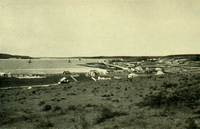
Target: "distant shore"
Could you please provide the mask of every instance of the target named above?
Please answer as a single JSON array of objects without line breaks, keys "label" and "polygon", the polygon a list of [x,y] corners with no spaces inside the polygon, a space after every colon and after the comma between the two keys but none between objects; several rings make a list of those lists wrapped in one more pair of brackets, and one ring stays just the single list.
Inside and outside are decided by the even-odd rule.
[{"label": "distant shore", "polygon": [[12,58],[21,59],[33,59],[48,58],[53,59],[51,58],[58,59],[64,59],[62,58],[69,59],[82,59],[80,58],[85,59],[107,59],[124,58],[122,59],[139,58],[145,59],[152,58],[178,58],[176,57],[183,58],[196,58],[196,57],[200,58],[200,54],[177,54],[173,55],[159,56],[82,56],[66,57],[47,57],[43,56],[39,57],[35,57],[20,55],[15,55],[3,53],[0,53],[0,59],[8,59]]}]

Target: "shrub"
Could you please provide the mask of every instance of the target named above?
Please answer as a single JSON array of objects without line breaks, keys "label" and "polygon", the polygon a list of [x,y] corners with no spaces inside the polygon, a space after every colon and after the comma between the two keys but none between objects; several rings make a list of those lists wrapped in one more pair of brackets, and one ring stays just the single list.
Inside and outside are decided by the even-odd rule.
[{"label": "shrub", "polygon": [[50,121],[47,119],[43,119],[39,122],[40,123],[36,125],[36,128],[39,129],[48,129],[55,126],[54,125],[51,121]]},{"label": "shrub", "polygon": [[200,100],[199,95],[200,97],[200,88],[199,84],[192,84],[191,86],[185,85],[180,85],[173,83],[162,83],[164,84],[160,86],[162,87],[151,88],[149,94],[147,94],[144,98],[144,99],[140,104],[140,105],[147,106],[155,107],[159,107],[163,105],[166,106],[175,105],[175,106],[179,105],[191,107],[199,105]]},{"label": "shrub", "polygon": [[45,104],[45,101],[40,101],[38,105],[41,106]]},{"label": "shrub", "polygon": [[189,117],[186,121],[187,124],[186,129],[200,129],[200,127],[196,126],[198,125],[196,124],[194,119],[190,118]]},{"label": "shrub", "polygon": [[70,105],[69,107],[68,105],[68,110],[70,110],[74,111],[78,108],[74,105]]},{"label": "shrub", "polygon": [[59,106],[55,106],[53,110],[54,111],[59,111],[63,109]]},{"label": "shrub", "polygon": [[126,115],[128,114],[124,112],[120,112],[116,111],[115,112],[110,109],[106,107],[103,107],[102,111],[101,112],[101,116],[97,119],[97,123],[101,123],[107,120],[108,119],[109,119],[119,116]]},{"label": "shrub", "polygon": [[42,110],[43,111],[48,111],[52,109],[51,105],[48,105],[48,104],[44,106]]}]

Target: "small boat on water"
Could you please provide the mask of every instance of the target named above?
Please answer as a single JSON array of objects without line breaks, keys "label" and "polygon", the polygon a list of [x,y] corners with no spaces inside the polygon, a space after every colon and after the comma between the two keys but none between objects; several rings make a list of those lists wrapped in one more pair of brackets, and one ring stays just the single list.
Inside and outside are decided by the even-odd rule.
[{"label": "small boat on water", "polygon": [[29,64],[33,62],[32,61],[30,58],[28,62]]}]

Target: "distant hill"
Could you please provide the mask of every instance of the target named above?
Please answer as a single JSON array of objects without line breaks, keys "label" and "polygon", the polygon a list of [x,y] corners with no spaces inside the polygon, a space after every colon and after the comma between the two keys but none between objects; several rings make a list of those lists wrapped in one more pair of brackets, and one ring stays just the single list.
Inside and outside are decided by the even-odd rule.
[{"label": "distant hill", "polygon": [[[91,59],[123,59],[128,61],[131,60],[131,61],[134,60],[138,61],[142,60],[146,60],[152,58],[159,59],[157,58],[164,59],[185,59],[193,61],[200,61],[200,54],[182,54],[178,55],[174,55],[160,56],[101,56],[85,57],[68,57],[69,58]],[[7,59],[11,58],[24,59],[33,59],[33,58],[33,57],[27,56],[18,55],[14,55],[2,53],[0,53],[0,59]],[[37,57],[38,58],[37,59],[42,58],[59,58],[57,59],[67,58],[65,57]],[[37,58],[35,56],[34,59],[35,59]]]},{"label": "distant hill", "polygon": [[178,59],[185,59],[193,61],[200,61],[200,54],[183,54],[179,55],[171,55],[165,56],[165,58],[169,58]]},{"label": "distant hill", "polygon": [[178,54],[180,55],[175,55],[159,56],[102,56],[86,57],[75,57],[73,58],[78,58],[93,59],[123,59],[127,61],[138,61],[150,59],[152,58],[157,59],[186,59],[192,61],[200,61],[200,54]]},{"label": "distant hill", "polygon": [[92,57],[71,57],[74,58],[79,58],[92,59],[131,59],[140,58],[145,59],[154,58],[158,58],[161,56],[92,56],[94,57],[90,56]]},{"label": "distant hill", "polygon": [[32,59],[32,57],[28,56],[14,55],[2,53],[0,53],[0,59],[7,59],[11,58],[24,59]]}]

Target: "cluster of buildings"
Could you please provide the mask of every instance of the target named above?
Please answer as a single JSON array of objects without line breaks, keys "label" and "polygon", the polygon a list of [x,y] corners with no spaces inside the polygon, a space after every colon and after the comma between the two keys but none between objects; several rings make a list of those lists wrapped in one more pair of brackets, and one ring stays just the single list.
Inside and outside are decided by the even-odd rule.
[{"label": "cluster of buildings", "polygon": [[6,73],[4,72],[0,72],[0,77],[12,77],[12,74],[10,72]]},{"label": "cluster of buildings", "polygon": [[140,61],[142,62],[115,62],[112,64],[118,67],[120,67],[124,70],[121,71],[124,72],[126,71],[132,75],[134,74],[132,73],[137,74],[150,74],[159,75],[164,74],[164,69],[162,67],[158,67],[154,65],[156,64],[152,65],[150,65],[144,61]]}]

